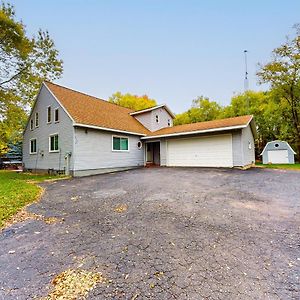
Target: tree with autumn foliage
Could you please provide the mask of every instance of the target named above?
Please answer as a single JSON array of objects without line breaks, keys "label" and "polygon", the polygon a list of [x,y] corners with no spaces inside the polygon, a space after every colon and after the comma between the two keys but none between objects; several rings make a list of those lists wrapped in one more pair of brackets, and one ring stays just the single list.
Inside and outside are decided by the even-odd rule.
[{"label": "tree with autumn foliage", "polygon": [[35,36],[31,37],[27,35],[25,26],[21,21],[17,20],[15,10],[13,6],[2,2],[0,5],[0,154],[5,153],[8,149],[8,144],[19,141],[22,137],[22,132],[27,118],[27,114],[33,103],[42,81],[47,80],[54,80],[61,76],[63,69],[62,62],[58,57],[58,51],[55,47],[54,43],[47,31],[39,30]]},{"label": "tree with autumn foliage", "polygon": [[157,105],[157,103],[154,99],[150,99],[147,95],[140,96],[131,94],[129,93],[123,94],[120,92],[116,92],[110,97],[109,98],[109,102],[114,103],[121,106],[129,108],[136,111],[152,107],[156,105]]},{"label": "tree with autumn foliage", "polygon": [[290,128],[293,139],[293,143],[297,145],[298,155],[300,152],[300,24],[294,26],[296,33],[295,37],[291,39],[288,36],[284,44],[273,50],[273,57],[271,61],[264,65],[260,65],[260,69],[257,74],[260,80],[260,83],[270,83],[273,94],[276,94],[277,104],[285,108],[282,115],[282,118],[278,119],[278,122],[284,122],[287,126],[291,124]]}]

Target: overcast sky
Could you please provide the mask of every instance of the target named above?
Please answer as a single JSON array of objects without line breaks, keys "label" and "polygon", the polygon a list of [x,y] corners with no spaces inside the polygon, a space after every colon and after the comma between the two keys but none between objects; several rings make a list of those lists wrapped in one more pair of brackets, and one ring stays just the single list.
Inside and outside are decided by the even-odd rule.
[{"label": "overcast sky", "polygon": [[234,0],[180,0],[37,0],[15,0],[9,2],[14,4],[19,18],[25,23],[30,34],[36,32],[39,28],[48,29],[64,62],[64,75],[57,83],[106,99],[116,91],[144,94],[156,99],[158,103],[167,103],[176,114],[189,108],[192,100],[198,96],[203,95],[222,104],[228,104],[232,95],[244,91],[244,49],[248,49],[249,84],[251,89],[257,90],[262,89],[257,83],[256,73],[258,62],[265,63],[271,58],[271,50],[283,43],[287,34],[293,34],[292,25],[300,22],[300,0],[254,0],[248,1]]}]

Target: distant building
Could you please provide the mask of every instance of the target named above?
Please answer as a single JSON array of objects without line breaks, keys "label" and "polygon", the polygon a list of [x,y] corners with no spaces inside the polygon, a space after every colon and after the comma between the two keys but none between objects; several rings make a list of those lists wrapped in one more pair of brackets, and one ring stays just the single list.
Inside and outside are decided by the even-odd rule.
[{"label": "distant building", "polygon": [[276,141],[268,142],[266,145],[261,154],[263,160],[263,164],[270,164],[268,163],[277,164],[292,164],[296,163],[294,157],[296,153],[287,142],[283,141],[275,140]]}]

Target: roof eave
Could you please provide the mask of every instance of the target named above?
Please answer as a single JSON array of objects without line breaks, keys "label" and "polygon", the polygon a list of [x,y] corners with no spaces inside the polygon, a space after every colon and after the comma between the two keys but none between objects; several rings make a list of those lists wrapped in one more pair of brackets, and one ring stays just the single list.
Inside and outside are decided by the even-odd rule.
[{"label": "roof eave", "polygon": [[158,135],[148,136],[147,136],[140,138],[144,140],[148,139],[152,139],[166,137],[180,136],[185,135],[189,135],[205,133],[217,132],[224,131],[228,131],[233,130],[246,128],[249,125],[247,124],[243,125],[241,125],[224,127],[216,128],[201,130],[190,131],[174,133]]},{"label": "roof eave", "polygon": [[138,111],[131,112],[130,115],[132,115],[132,116],[148,112],[162,107],[166,107],[165,108],[167,111],[172,117],[173,118],[175,118],[175,115],[166,104],[163,104],[159,105],[145,109]]},{"label": "roof eave", "polygon": [[122,130],[115,129],[92,125],[80,123],[74,123],[73,126],[76,127],[80,127],[93,129],[107,131],[120,133],[124,134],[128,134],[140,136],[146,136],[146,134],[134,132]]}]

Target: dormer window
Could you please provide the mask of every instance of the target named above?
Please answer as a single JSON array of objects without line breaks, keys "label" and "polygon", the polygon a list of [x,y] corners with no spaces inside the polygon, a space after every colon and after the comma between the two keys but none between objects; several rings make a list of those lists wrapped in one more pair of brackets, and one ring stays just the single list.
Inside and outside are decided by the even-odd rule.
[{"label": "dormer window", "polygon": [[54,111],[54,122],[59,122],[59,110],[57,107]]},{"label": "dormer window", "polygon": [[156,115],[156,123],[159,123],[159,115]]},{"label": "dormer window", "polygon": [[48,106],[47,111],[47,123],[51,123],[51,106]]},{"label": "dormer window", "polygon": [[170,127],[171,126],[171,122],[169,118],[168,120],[168,126]]},{"label": "dormer window", "polygon": [[37,128],[39,125],[39,115],[37,111],[35,114],[35,127]]}]

